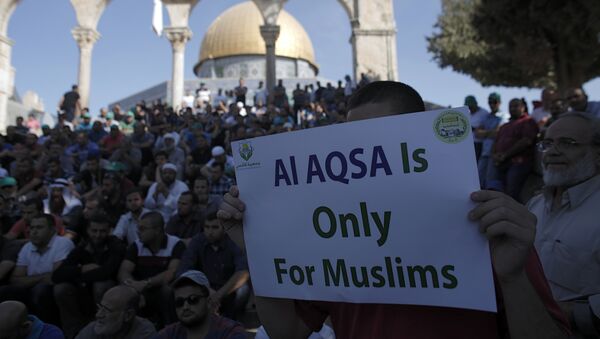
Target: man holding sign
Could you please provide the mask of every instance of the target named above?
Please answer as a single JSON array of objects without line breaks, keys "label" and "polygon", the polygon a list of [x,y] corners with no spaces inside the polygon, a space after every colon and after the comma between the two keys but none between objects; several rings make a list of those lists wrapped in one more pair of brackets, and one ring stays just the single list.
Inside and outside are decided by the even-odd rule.
[{"label": "man holding sign", "polygon": [[[318,279],[314,266],[306,266],[300,282],[300,274],[282,258],[275,259],[274,264],[279,284],[288,278],[299,287],[284,292],[300,300],[287,299],[276,289],[262,293],[255,284],[257,310],[261,320],[271,338],[306,338],[313,331],[318,331],[327,317],[331,317],[336,336],[340,338],[491,338],[509,335],[513,338],[567,338],[568,326],[550,293],[532,244],[535,236],[535,218],[526,208],[502,193],[487,191],[471,193],[471,200],[478,205],[467,214],[470,220],[479,224],[479,231],[489,239],[491,254],[496,280],[498,314],[492,313],[495,308],[493,301],[478,302],[478,294],[487,299],[494,293],[490,274],[461,276],[461,284],[473,286],[474,295],[446,292],[457,287],[458,283],[454,265],[439,266],[436,272],[434,265],[404,267],[403,259],[389,252],[397,249],[386,247],[387,243],[402,242],[396,237],[390,237],[390,224],[410,224],[412,216],[396,215],[390,205],[388,210],[372,210],[367,200],[360,200],[358,213],[337,214],[335,207],[322,205],[314,210],[312,223],[319,239],[303,247],[312,249],[323,245],[320,238],[328,239],[336,236],[336,229],[349,244],[354,241],[362,252],[388,253],[380,266],[371,267],[372,285],[376,289],[361,290],[365,283],[356,280],[355,273],[369,268],[351,266],[353,287],[337,286],[346,267],[343,260],[323,259],[323,269],[331,275],[325,276],[324,287],[315,288]],[[348,120],[355,121],[425,110],[422,99],[410,86],[394,82],[375,82],[359,90],[350,100]],[[351,179],[381,176],[385,179],[393,172],[420,174],[431,166],[425,156],[426,151],[409,143],[401,143],[398,155],[403,161],[399,168],[386,157],[383,146],[356,148],[349,152],[349,160],[360,172],[352,172]],[[239,198],[239,191],[234,186],[225,197],[219,216],[231,238],[243,248],[245,244],[242,226],[245,205]],[[338,174],[347,172],[341,152],[331,152],[327,157],[327,177],[341,185],[340,192],[348,186],[348,176]],[[292,156],[285,169],[275,164],[275,186],[307,186],[298,180],[297,159]],[[461,139],[468,126],[451,127],[461,112],[443,117],[435,129],[444,137]],[[307,185],[314,181],[327,189],[325,176],[318,166],[316,154],[309,157]],[[253,281],[262,278],[264,263],[252,264],[253,255],[262,256],[265,251],[249,254]],[[488,250],[484,243],[473,238],[474,231],[465,235],[473,245],[472,257],[475,250]],[[394,187],[393,195],[389,195],[388,204],[393,205],[405,187]],[[246,162],[252,157],[252,149],[240,149],[240,154]],[[391,303],[384,299],[389,290],[393,299],[395,293],[405,298]],[[434,233],[430,242],[445,241]],[[491,290],[483,288],[476,292],[478,284],[490,285]],[[357,124],[333,126],[349,130]],[[275,222],[269,228],[274,231],[283,224]],[[335,156],[340,166],[329,166]],[[260,162],[247,162],[249,166],[260,167]],[[246,242],[257,234],[248,231]],[[426,277],[427,272],[438,280],[429,281]],[[479,259],[480,272],[487,272]],[[333,251],[349,250],[341,245]],[[422,177],[412,176],[410,180],[419,181]],[[422,257],[433,258],[429,253],[422,253]],[[420,288],[415,279],[421,275]],[[383,117],[378,123],[388,123]],[[473,177],[473,185],[477,185],[477,179]],[[443,212],[443,206],[434,206]],[[418,301],[411,295],[420,295]],[[263,295],[278,296],[271,299]],[[364,194],[374,193],[365,189]],[[411,118],[416,121],[418,113]],[[287,228],[290,233],[297,231]]]}]

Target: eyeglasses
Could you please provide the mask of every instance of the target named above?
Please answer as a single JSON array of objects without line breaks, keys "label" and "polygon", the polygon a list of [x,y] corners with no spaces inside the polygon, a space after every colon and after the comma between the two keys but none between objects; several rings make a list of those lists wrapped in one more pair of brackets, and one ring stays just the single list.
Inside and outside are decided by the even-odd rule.
[{"label": "eyeglasses", "polygon": [[195,305],[199,303],[201,299],[208,297],[205,295],[195,295],[195,294],[189,296],[185,298],[179,297],[180,298],[175,298],[175,306],[176,308],[180,308],[184,306],[185,302],[187,302],[189,306],[190,305]]},{"label": "eyeglasses", "polygon": [[547,152],[550,148],[554,147],[558,151],[570,151],[584,145],[589,145],[589,143],[580,143],[575,140],[571,138],[560,138],[555,142],[554,140],[548,139],[543,140],[537,143],[537,147],[539,151],[543,152]]},{"label": "eyeglasses", "polygon": [[100,303],[97,303],[96,306],[98,311],[102,311],[106,313],[112,313],[115,311]]}]

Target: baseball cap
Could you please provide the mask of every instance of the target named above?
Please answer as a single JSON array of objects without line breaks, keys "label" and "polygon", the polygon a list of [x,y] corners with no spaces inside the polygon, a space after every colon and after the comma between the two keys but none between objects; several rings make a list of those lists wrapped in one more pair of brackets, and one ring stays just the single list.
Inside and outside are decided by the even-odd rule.
[{"label": "baseball cap", "polygon": [[501,97],[497,92],[493,92],[489,95],[488,100],[493,100],[499,102],[501,101]]},{"label": "baseball cap", "polygon": [[225,154],[225,151],[223,147],[219,146],[215,146],[214,148],[213,146],[211,153],[213,157],[219,156]]},{"label": "baseball cap", "polygon": [[177,278],[172,284],[172,287],[177,287],[182,281],[187,280],[191,281],[197,285],[205,287],[206,289],[210,289],[210,283],[208,279],[204,273],[200,271],[194,270],[188,270]]},{"label": "baseball cap", "polygon": [[0,187],[15,186],[17,185],[17,182],[15,178],[11,177],[5,177],[1,179],[0,180]]},{"label": "baseball cap", "polygon": [[166,133],[163,137],[163,139],[167,139],[169,138],[173,140],[176,140],[175,134],[173,133]]},{"label": "baseball cap", "polygon": [[114,113],[112,112],[108,112],[106,115],[106,119],[112,119],[110,120],[114,119]]},{"label": "baseball cap", "polygon": [[470,106],[478,104],[476,99],[473,95],[469,95],[465,98],[464,105]]},{"label": "baseball cap", "polygon": [[90,119],[91,117],[90,113],[86,112],[87,113],[83,113],[82,116],[84,119]]}]

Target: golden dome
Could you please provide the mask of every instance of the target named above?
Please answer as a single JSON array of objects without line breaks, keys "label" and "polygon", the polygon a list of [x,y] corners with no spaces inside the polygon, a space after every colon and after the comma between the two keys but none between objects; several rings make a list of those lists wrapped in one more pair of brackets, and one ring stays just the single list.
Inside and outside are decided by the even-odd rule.
[{"label": "golden dome", "polygon": [[[266,55],[265,43],[260,33],[260,26],[264,23],[261,13],[253,2],[247,1],[234,6],[228,9],[215,19],[206,32],[201,45],[199,61],[194,68],[195,73],[205,60],[234,56],[247,55]],[[277,23],[280,27],[280,33],[276,43],[276,56],[305,60],[316,69],[318,69],[314,56],[314,52],[311,40],[300,23],[286,11],[282,10],[279,15]]]}]

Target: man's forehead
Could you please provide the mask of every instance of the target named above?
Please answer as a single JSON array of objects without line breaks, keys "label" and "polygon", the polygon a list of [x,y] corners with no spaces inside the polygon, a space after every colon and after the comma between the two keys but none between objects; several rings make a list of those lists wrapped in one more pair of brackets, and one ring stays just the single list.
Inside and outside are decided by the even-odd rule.
[{"label": "man's forehead", "polygon": [[566,137],[576,139],[587,138],[591,138],[591,127],[590,123],[586,119],[579,117],[565,117],[558,120],[553,124],[549,127],[546,133],[546,138],[548,139]]}]

